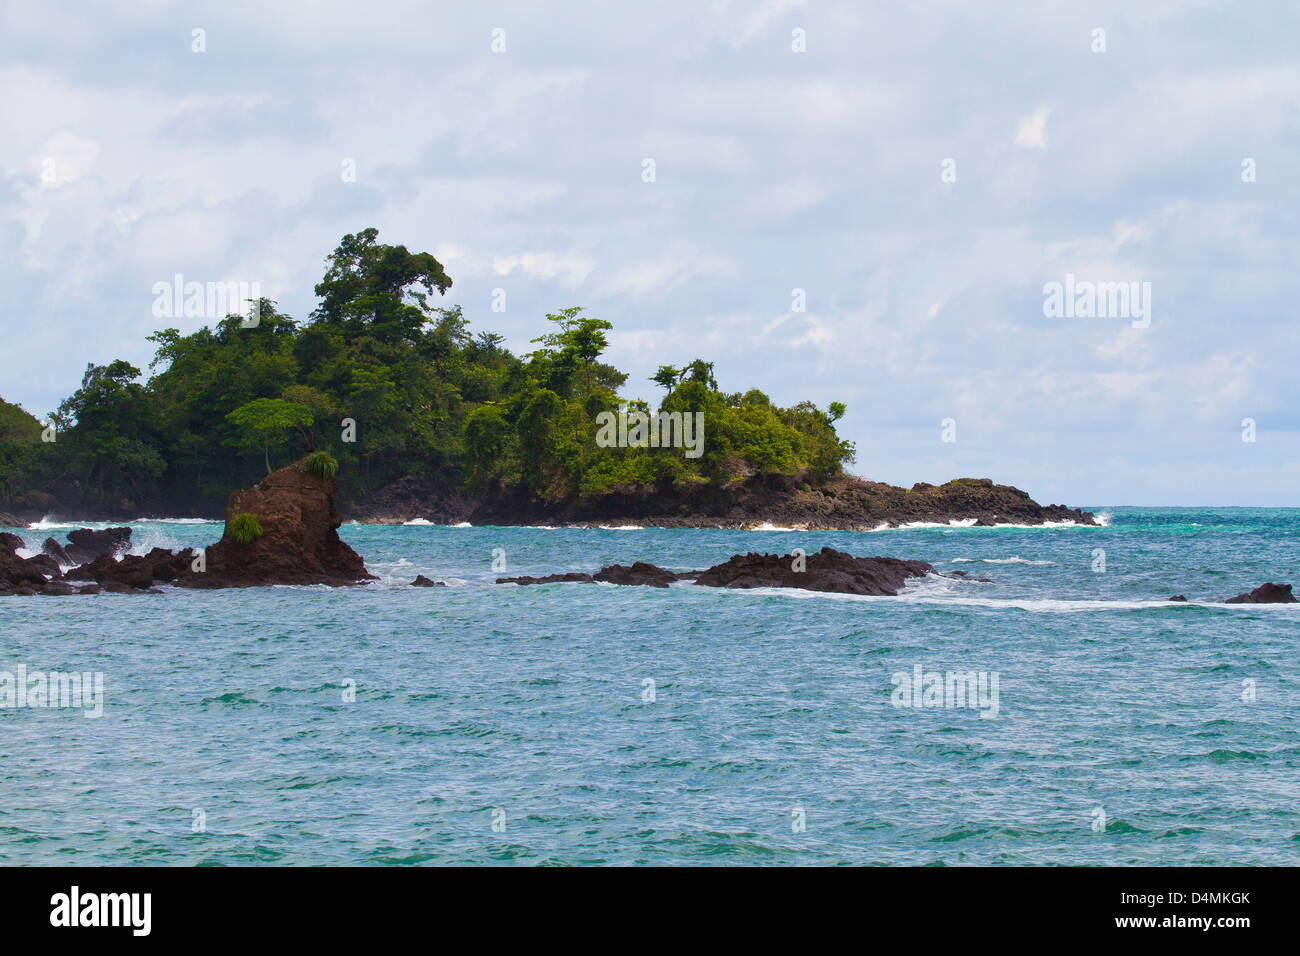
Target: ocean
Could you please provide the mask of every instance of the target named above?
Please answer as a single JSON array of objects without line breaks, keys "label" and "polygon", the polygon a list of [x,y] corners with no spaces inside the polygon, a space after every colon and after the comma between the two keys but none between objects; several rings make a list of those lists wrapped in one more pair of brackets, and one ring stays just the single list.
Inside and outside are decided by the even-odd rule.
[{"label": "ocean", "polygon": [[[0,598],[0,671],[102,673],[101,716],[76,707],[0,707],[0,860],[8,864],[298,865],[305,864],[909,864],[1295,864],[1300,861],[1300,605],[1223,605],[1216,602],[1269,580],[1300,583],[1300,509],[1096,509],[1105,527],[921,527],[866,532],[753,531],[344,525],[340,532],[381,580],[352,589],[286,587],[154,594]],[[794,591],[624,587],[603,584],[493,585],[496,576],[583,570],[641,559],[673,569],[703,568],[745,551],[813,551],[826,545],[855,554],[921,559],[992,583],[928,577],[897,597],[872,598]],[[222,531],[216,522],[134,521],[135,551],[211,544]],[[70,524],[17,530],[32,546]],[[405,587],[418,573],[449,583],[447,588]],[[961,695],[961,675],[978,675],[980,694]]]}]

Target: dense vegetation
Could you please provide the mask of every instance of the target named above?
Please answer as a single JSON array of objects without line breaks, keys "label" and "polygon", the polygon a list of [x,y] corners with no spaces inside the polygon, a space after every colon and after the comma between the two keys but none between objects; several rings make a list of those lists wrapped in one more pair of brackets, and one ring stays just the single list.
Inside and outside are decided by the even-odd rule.
[{"label": "dense vegetation", "polygon": [[[124,360],[89,366],[78,389],[56,411],[57,441],[41,441],[42,424],[16,406],[0,402],[0,505],[40,507],[44,502],[121,511],[148,505],[176,510],[224,501],[229,491],[311,451],[330,451],[338,460],[345,494],[354,498],[407,474],[481,495],[520,495],[552,504],[613,493],[724,492],[777,476],[812,484],[839,472],[854,450],[834,432],[843,405],[822,412],[809,402],[778,409],[762,391],[719,392],[711,364],[698,358],[682,367],[662,366],[652,380],[663,391],[656,405],[618,395],[628,376],[600,360],[611,325],[574,307],[547,316],[549,328],[523,357],[510,354],[496,333],[472,334],[459,306],[437,307],[429,301],[452,283],[434,256],[379,243],[375,229],[347,236],[328,258],[328,271],[315,289],[320,305],[302,325],[263,299],[255,327],[235,315],[186,335],[171,327],[149,337],[158,347],[148,377]],[[706,431],[702,456],[688,459],[680,448],[603,448],[596,445],[596,415],[619,410],[703,412]]]}]

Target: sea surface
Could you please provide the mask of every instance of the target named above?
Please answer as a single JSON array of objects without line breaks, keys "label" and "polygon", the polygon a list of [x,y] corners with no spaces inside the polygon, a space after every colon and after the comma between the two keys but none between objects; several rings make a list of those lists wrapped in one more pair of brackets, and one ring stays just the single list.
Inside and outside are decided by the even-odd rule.
[{"label": "sea surface", "polygon": [[[1300,861],[1300,605],[1234,606],[1216,602],[1269,580],[1300,583],[1300,510],[1115,508],[1101,508],[1106,527],[925,527],[869,532],[746,531],[346,525],[340,532],[381,579],[358,589],[276,588],[139,595],[0,598],[0,670],[102,672],[102,717],[78,708],[0,708],[0,864],[306,864],[1295,864]],[[826,547],[923,560],[993,582],[928,578],[893,599],[785,591],[566,584],[525,587],[492,584],[497,575],[540,574],[644,560],[675,569],[704,568],[737,553]],[[217,523],[137,520],[133,548],[202,546],[220,537]],[[983,673],[986,696],[972,701],[901,692],[919,666],[921,674]],[[31,546],[76,524],[17,529]],[[447,588],[406,587],[418,573],[449,583]]]}]

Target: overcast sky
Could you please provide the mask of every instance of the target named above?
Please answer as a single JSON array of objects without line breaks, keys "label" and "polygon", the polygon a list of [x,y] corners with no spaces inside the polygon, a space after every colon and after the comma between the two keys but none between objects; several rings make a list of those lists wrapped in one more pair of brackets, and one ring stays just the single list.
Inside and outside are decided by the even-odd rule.
[{"label": "overcast sky", "polygon": [[[659,364],[711,359],[724,391],[761,387],[780,403],[845,401],[841,433],[858,443],[857,473],[900,484],[984,475],[1070,505],[1147,504],[1300,505],[1300,394],[1296,336],[1300,281],[1300,6],[1290,2],[913,2],[395,3],[267,2],[82,4],[9,0],[0,4],[0,395],[42,416],[76,387],[87,363],[122,358],[147,368],[150,331],[172,325],[189,332],[210,320],[153,316],[155,282],[253,280],[290,315],[305,320],[328,253],[344,234],[375,225],[381,240],[436,254],[455,282],[444,303],[461,303],[475,330],[499,330],[518,351],[542,331],[545,313],[575,304],[615,325],[608,360],[631,372],[628,394],[654,397],[648,377]],[[1044,284],[1077,281],[1150,283],[1149,325],[1135,317],[1046,317]],[[492,312],[493,289],[505,289],[505,312]],[[1242,441],[1245,418],[1255,420],[1255,442]]]}]

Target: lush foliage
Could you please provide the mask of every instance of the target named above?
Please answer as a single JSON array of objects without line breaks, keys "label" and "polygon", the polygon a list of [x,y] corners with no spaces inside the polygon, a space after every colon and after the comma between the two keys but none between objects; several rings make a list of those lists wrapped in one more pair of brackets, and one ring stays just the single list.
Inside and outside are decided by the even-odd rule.
[{"label": "lush foliage", "polygon": [[229,523],[228,531],[232,539],[243,545],[249,544],[261,537],[264,532],[257,517],[250,513],[241,513],[234,516]]},{"label": "lush foliage", "polygon": [[[149,380],[125,361],[89,366],[80,387],[57,411],[58,441],[41,443],[38,423],[15,405],[0,406],[0,503],[48,493],[65,502],[111,507],[211,505],[258,476],[307,452],[327,450],[343,467],[343,494],[355,497],[406,475],[482,494],[520,495],[556,502],[608,494],[731,489],[778,474],[814,483],[839,471],[854,449],[836,436],[834,423],[845,411],[838,402],[823,412],[807,402],[780,409],[762,391],[720,392],[711,362],[659,367],[646,391],[663,390],[657,409],[642,399],[619,396],[628,376],[601,360],[611,325],[573,306],[551,315],[534,351],[516,357],[493,332],[472,334],[459,306],[435,307],[431,297],[445,293],[452,282],[433,256],[379,243],[374,228],[346,237],[330,257],[310,321],[300,324],[263,299],[258,324],[245,328],[237,315],[185,335],[170,327],[149,337],[156,347]],[[688,458],[681,448],[606,448],[596,445],[597,415],[628,409],[705,414],[703,454]]]},{"label": "lush foliage", "polygon": [[301,461],[302,469],[314,477],[324,480],[334,477],[338,469],[338,461],[327,452],[317,451],[309,454]]}]

